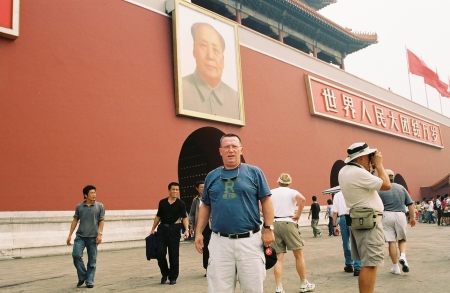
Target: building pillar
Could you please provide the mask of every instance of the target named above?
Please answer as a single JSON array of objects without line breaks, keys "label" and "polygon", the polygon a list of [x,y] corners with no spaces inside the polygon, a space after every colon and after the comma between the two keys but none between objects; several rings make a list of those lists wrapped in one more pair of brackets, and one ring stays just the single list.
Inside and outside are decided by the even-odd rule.
[{"label": "building pillar", "polygon": [[283,34],[283,30],[282,32],[281,28],[278,28],[278,42],[279,40],[282,44],[284,42],[283,39],[284,39]]},{"label": "building pillar", "polygon": [[242,23],[241,16],[241,12],[240,10],[236,8],[236,22],[241,25]]}]

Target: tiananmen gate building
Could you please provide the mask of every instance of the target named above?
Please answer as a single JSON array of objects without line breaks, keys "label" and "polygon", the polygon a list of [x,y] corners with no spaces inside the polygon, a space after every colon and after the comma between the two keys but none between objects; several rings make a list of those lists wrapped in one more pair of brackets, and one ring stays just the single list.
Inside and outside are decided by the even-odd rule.
[{"label": "tiananmen gate building", "polygon": [[[320,195],[322,190],[338,185],[337,175],[344,162],[348,146],[355,142],[365,142],[383,152],[384,166],[396,172],[395,181],[406,186],[414,200],[443,193],[449,186],[450,150],[444,143],[450,139],[450,118],[442,115],[364,80],[345,71],[345,56],[377,43],[377,35],[356,33],[323,17],[316,11],[336,1],[288,0],[197,1],[131,0],[62,1],[42,0],[1,0],[0,28],[0,155],[0,250],[3,258],[71,252],[65,244],[75,206],[83,199],[82,188],[89,183],[97,186],[97,199],[105,205],[106,219],[103,249],[140,246],[150,230],[159,200],[167,196],[167,184],[172,181],[180,181],[181,197],[189,207],[195,194],[194,183],[222,163],[218,150],[220,137],[226,133],[236,133],[242,138],[245,162],[260,167],[264,172],[271,188],[276,187],[279,174],[286,171],[293,177],[293,187],[306,196],[308,206],[313,195]],[[222,81],[237,98],[233,115],[189,107],[186,75],[196,73],[191,31],[196,23],[207,23],[223,35],[224,63]],[[222,98],[215,92],[214,102],[223,107],[229,97]],[[319,196],[319,203],[325,204],[327,197]]]}]

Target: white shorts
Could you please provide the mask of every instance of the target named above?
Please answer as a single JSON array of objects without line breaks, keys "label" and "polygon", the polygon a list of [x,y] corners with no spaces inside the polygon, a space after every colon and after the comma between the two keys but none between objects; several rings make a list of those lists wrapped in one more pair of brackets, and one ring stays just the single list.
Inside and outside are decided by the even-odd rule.
[{"label": "white shorts", "polygon": [[406,233],[407,226],[407,222],[405,213],[401,212],[396,212],[384,211],[382,220],[383,226],[384,237],[386,242],[395,242],[401,240],[407,240]]},{"label": "white shorts", "polygon": [[263,249],[263,244],[260,231],[247,238],[235,239],[230,239],[226,237],[222,237],[215,233],[212,233],[208,248],[210,253],[207,271],[208,293],[234,293],[236,285],[236,275],[238,276],[241,292],[250,293],[259,293],[263,292],[263,283],[266,277],[265,260]]}]

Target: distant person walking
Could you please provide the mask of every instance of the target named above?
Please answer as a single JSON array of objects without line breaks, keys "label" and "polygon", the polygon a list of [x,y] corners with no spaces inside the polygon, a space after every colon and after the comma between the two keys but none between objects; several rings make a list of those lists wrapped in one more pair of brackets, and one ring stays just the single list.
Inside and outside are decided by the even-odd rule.
[{"label": "distant person walking", "polygon": [[433,224],[435,223],[434,214],[434,198],[432,198],[428,201],[427,212],[427,218],[428,224]]},{"label": "distant person walking", "polygon": [[327,202],[327,210],[324,218],[325,220],[328,219],[328,235],[330,236],[334,236],[333,221],[333,215],[332,211],[333,201],[330,199],[328,199]]},{"label": "distant person walking", "polygon": [[320,237],[322,236],[322,232],[318,227],[319,219],[320,219],[319,215],[320,211],[320,205],[315,201],[317,201],[317,197],[316,196],[312,196],[312,200],[313,202],[311,205],[308,217],[309,220],[311,217],[311,226],[313,230],[314,237]]},{"label": "distant person walking", "polygon": [[338,233],[338,227],[339,225],[341,235],[344,255],[345,263],[344,271],[348,273],[352,273],[356,276],[359,276],[361,268],[361,260],[353,260],[352,257],[350,242],[350,227],[347,223],[347,219],[349,218],[349,209],[348,209],[343,195],[341,191],[334,195],[334,199],[332,208],[333,214],[333,222],[334,232],[336,236]]},{"label": "distant person walking", "polygon": [[315,285],[308,282],[306,278],[306,267],[303,255],[303,251],[304,241],[299,231],[299,227],[297,223],[302,213],[305,203],[305,197],[296,190],[290,188],[292,181],[291,175],[282,172],[277,181],[280,187],[271,190],[274,209],[274,226],[275,242],[271,245],[277,252],[277,262],[274,267],[274,272],[276,283],[276,293],[281,293],[285,292],[282,285],[283,263],[284,256],[287,249],[292,251],[294,255],[297,272],[300,278],[300,292],[309,292],[315,289]]},{"label": "distant person walking", "polygon": [[[199,195],[194,199],[192,203],[191,208],[189,215],[189,219],[190,233],[191,235],[195,235],[195,229],[197,224],[198,214],[199,208],[202,203],[201,198],[203,193],[204,185],[204,181],[200,180],[195,183],[195,187]],[[209,252],[208,247],[212,231],[211,231],[209,223],[208,223],[202,233],[204,238],[203,257],[203,269],[207,270],[208,261],[209,257]],[[205,272],[205,277],[207,276]]]},{"label": "distant person walking", "polygon": [[439,195],[438,194],[435,203],[434,208],[436,212],[437,224],[439,226],[441,226],[441,221],[443,213],[442,208],[442,200],[441,202],[442,197]]},{"label": "distant person walking", "polygon": [[[184,234],[185,239],[189,237],[189,230],[185,203],[179,199],[179,184],[176,182],[171,182],[168,186],[169,197],[163,199],[159,202],[158,209],[150,234],[156,233],[157,237],[157,259],[161,274],[161,284],[165,284],[168,278],[170,285],[175,285],[179,274],[179,255],[180,235],[183,225],[185,229]],[[170,268],[168,264],[166,257],[168,252]],[[155,230],[158,225],[157,232]]]},{"label": "distant person walking", "polygon": [[[390,190],[378,192],[384,206],[383,217],[382,221],[385,240],[389,246],[389,254],[393,264],[391,271],[394,274],[400,274],[399,261],[402,266],[402,271],[406,273],[409,272],[409,266],[406,257],[406,242],[407,238],[406,234],[407,228],[407,221],[405,213],[405,205],[408,209],[410,215],[414,215],[414,203],[405,188],[399,184],[394,183],[394,173],[391,169],[386,169],[386,173],[388,174],[392,187]],[[416,225],[415,216],[410,216],[410,224],[412,228]],[[400,253],[400,257],[398,256],[397,243]]]},{"label": "distant person walking", "polygon": [[[81,287],[86,281],[86,288],[94,288],[94,279],[96,271],[97,247],[102,241],[105,211],[103,204],[96,201],[96,187],[92,185],[88,185],[83,188],[84,202],[77,205],[66,243],[70,246],[71,244],[71,237],[79,221],[80,222],[74,242],[72,255],[74,265],[77,271],[78,279],[77,287]],[[88,259],[87,267],[85,267],[83,260],[83,252],[86,247]]]}]

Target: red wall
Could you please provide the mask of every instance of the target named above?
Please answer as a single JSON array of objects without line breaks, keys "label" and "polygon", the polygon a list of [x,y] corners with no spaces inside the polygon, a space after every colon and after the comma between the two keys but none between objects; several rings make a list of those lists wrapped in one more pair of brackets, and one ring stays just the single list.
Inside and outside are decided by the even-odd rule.
[{"label": "red wall", "polygon": [[[180,149],[185,139],[196,129],[206,126],[216,127],[224,132],[236,132],[243,138],[245,162],[260,166],[265,172],[271,187],[275,187],[278,173],[289,172],[293,177],[293,186],[308,198],[329,187],[329,173],[334,162],[345,157],[347,147],[355,141],[366,141],[372,147],[378,147],[383,153],[386,166],[403,175],[415,197],[419,198],[419,186],[431,184],[449,172],[441,163],[449,161],[448,147],[442,150],[406,140],[312,116],[309,111],[304,78],[305,71],[241,46],[246,126],[240,127],[196,119],[175,116],[171,19],[156,13],[120,0],[90,0],[68,1],[39,0],[21,2],[20,37],[14,41],[0,38],[0,184],[0,211],[71,210],[82,200],[82,188],[87,184],[96,184],[98,201],[104,203],[107,209],[155,209],[159,199],[167,195],[167,183],[178,180],[177,166]],[[443,141],[450,136],[450,128],[441,126]],[[319,197],[322,204],[326,203],[326,197]]]}]

